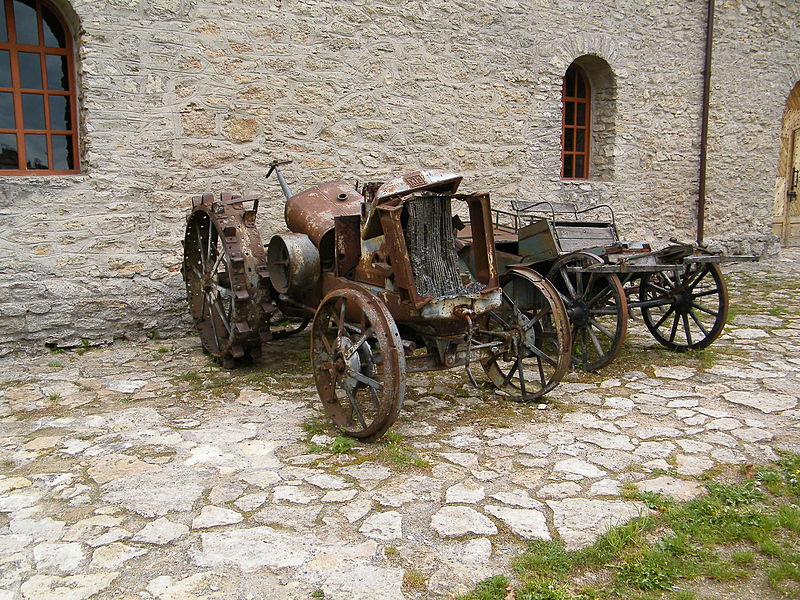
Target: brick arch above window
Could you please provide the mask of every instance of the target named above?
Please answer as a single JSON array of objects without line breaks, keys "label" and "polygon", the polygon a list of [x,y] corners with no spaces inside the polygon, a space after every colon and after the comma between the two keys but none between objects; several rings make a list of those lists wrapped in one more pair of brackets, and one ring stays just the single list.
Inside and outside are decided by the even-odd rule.
[{"label": "brick arch above window", "polygon": [[80,168],[78,138],[77,97],[73,39],[64,19],[57,9],[44,0],[0,0],[0,114],[0,175],[49,175],[78,173]]}]

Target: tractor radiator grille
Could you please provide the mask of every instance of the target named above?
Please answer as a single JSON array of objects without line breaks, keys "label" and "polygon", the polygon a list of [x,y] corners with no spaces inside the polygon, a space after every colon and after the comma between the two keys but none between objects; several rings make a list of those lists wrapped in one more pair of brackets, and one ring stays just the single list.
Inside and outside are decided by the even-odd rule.
[{"label": "tractor radiator grille", "polygon": [[478,291],[483,287],[479,284],[464,285],[459,272],[458,257],[455,249],[450,199],[446,197],[426,197],[422,196],[406,203],[408,219],[405,231],[405,238],[412,270],[415,279],[417,292],[420,296],[449,297],[458,296]]}]

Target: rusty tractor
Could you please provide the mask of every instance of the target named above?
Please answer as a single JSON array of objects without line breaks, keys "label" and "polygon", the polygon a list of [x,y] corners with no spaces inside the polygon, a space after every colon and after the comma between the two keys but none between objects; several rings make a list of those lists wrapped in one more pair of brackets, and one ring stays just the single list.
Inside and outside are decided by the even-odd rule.
[{"label": "rusty tractor", "polygon": [[[471,366],[479,362],[492,386],[525,400],[541,397],[556,386],[570,365],[571,333],[566,309],[554,286],[531,268],[510,266],[498,273],[490,200],[488,193],[459,194],[460,174],[426,168],[379,183],[349,184],[341,179],[319,184],[293,195],[279,167],[288,163],[272,163],[267,178],[274,172],[285,196],[285,221],[289,231],[274,235],[265,249],[255,223],[260,200],[253,196],[203,194],[193,198],[185,232],[183,272],[189,305],[203,348],[225,366],[261,355],[262,343],[296,333],[311,321],[310,353],[317,390],[325,412],[341,430],[354,437],[372,441],[384,434],[395,421],[405,399],[406,373],[465,367],[471,382],[476,383]],[[453,211],[454,204],[468,214],[469,240],[458,240],[454,233],[464,225]],[[277,324],[288,317],[300,325],[283,330]]]}]

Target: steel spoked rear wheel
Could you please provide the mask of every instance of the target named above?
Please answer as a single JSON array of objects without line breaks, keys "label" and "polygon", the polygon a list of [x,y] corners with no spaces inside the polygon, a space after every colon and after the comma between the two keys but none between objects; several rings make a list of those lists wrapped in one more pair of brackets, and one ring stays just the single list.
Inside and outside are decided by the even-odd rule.
[{"label": "steel spoked rear wheel", "polygon": [[623,346],[627,330],[628,314],[626,297],[621,283],[617,275],[612,273],[582,272],[574,269],[588,267],[594,264],[602,264],[602,259],[590,253],[578,252],[563,257],[555,262],[548,273],[547,278],[555,287],[564,303],[571,324],[572,342],[572,364],[585,371],[595,371],[609,364],[618,354]]},{"label": "steel spoked rear wheel", "polygon": [[395,421],[402,406],[405,390],[405,359],[401,339],[393,318],[383,303],[365,291],[357,288],[348,288],[333,291],[322,300],[312,324],[311,355],[317,389],[324,409],[337,426],[353,437],[372,440],[382,436]]},{"label": "steel spoked rear wheel", "polygon": [[190,310],[204,349],[228,368],[236,366],[237,359],[243,359],[249,356],[256,357],[260,354],[262,332],[267,329],[264,307],[269,296],[262,281],[266,272],[265,255],[256,229],[245,224],[228,204],[223,226],[205,205],[193,212],[188,220],[184,241],[184,259],[182,269]]},{"label": "steel spoked rear wheel", "polygon": [[680,351],[705,348],[715,341],[722,332],[728,315],[728,294],[726,282],[718,263],[689,263],[681,276],[669,271],[660,271],[646,274],[642,279],[640,289],[640,301],[648,305],[642,307],[642,314],[646,326],[657,341],[670,350]]},{"label": "steel spoked rear wheel", "polygon": [[568,318],[563,304],[553,286],[538,274],[528,269],[516,269],[507,273],[502,280],[502,304],[500,308],[481,317],[478,322],[478,335],[485,341],[505,341],[505,351],[482,361],[482,365],[491,382],[497,387],[524,400],[531,400],[541,397],[556,386],[569,368],[571,340]]}]

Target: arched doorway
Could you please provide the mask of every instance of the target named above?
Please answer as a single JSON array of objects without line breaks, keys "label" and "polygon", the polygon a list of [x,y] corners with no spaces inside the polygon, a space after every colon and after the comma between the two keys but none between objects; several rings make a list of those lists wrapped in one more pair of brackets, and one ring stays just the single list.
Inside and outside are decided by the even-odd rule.
[{"label": "arched doorway", "polygon": [[786,246],[800,246],[800,81],[792,90],[787,100],[782,122],[778,168],[775,190],[773,232],[781,238],[782,243]]}]

